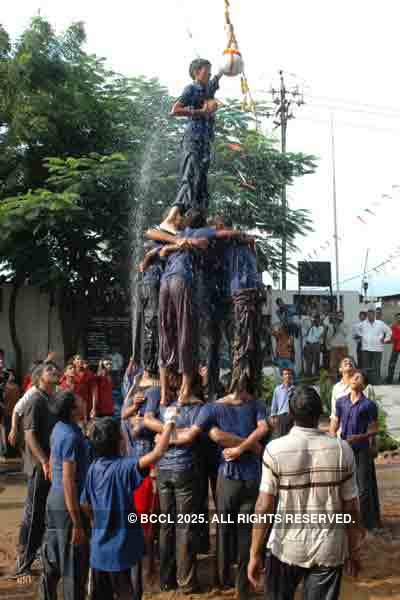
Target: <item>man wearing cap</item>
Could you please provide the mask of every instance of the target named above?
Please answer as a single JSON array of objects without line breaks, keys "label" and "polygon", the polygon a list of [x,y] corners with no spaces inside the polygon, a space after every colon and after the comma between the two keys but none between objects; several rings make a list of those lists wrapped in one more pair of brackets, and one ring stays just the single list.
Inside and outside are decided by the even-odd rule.
[{"label": "man wearing cap", "polygon": [[371,385],[379,385],[381,376],[380,368],[384,346],[385,343],[389,343],[391,339],[391,329],[382,321],[376,320],[376,310],[374,306],[368,306],[367,319],[359,324],[358,330],[358,334],[361,339],[362,347],[362,361],[363,367],[367,372]]}]

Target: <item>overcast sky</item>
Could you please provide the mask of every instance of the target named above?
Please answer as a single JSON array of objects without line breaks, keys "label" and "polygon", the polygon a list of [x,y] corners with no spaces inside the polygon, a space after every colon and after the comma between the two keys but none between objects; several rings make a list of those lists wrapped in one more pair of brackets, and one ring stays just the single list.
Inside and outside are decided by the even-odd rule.
[{"label": "overcast sky", "polygon": [[[371,0],[310,0],[273,3],[262,0],[231,0],[232,16],[240,46],[245,59],[249,82],[256,98],[266,99],[271,83],[277,84],[277,72],[280,68],[287,72],[288,84],[304,85],[306,105],[298,110],[288,129],[288,149],[314,154],[320,158],[317,174],[305,178],[288,191],[291,206],[311,209],[316,232],[301,242],[302,250],[298,259],[317,253],[316,260],[333,260],[332,177],[329,115],[333,110],[335,124],[337,197],[339,224],[340,282],[356,277],[341,288],[359,290],[366,252],[369,247],[368,267],[374,267],[399,250],[400,186],[399,161],[400,125],[400,93],[398,61],[398,30],[400,19],[400,5],[397,0],[382,0],[378,3]],[[3,0],[0,19],[11,35],[17,36],[39,10],[60,32],[73,21],[83,20],[86,25],[88,50],[105,57],[112,68],[127,75],[157,76],[176,95],[186,83],[188,62],[198,53],[210,59],[217,67],[225,44],[223,0],[163,0],[96,2],[89,0]],[[400,292],[400,258],[393,261],[386,269],[370,276],[370,293],[377,294]],[[223,79],[220,97],[239,97],[239,81]],[[297,288],[297,277],[290,277],[289,282],[292,289]]]}]

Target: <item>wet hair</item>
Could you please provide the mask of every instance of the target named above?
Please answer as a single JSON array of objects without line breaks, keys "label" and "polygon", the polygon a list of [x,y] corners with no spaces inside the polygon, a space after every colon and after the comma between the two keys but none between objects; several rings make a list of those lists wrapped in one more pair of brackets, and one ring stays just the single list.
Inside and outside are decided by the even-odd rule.
[{"label": "wet hair", "polygon": [[206,220],[204,215],[202,212],[195,209],[189,209],[185,217],[185,226],[193,229],[197,229],[206,226]]},{"label": "wet hair", "polygon": [[95,419],[91,427],[89,438],[95,452],[97,458],[105,457],[106,458],[119,457],[120,453],[120,446],[121,436],[120,425],[117,421],[110,417],[105,417],[103,418]]},{"label": "wet hair", "polygon": [[347,360],[351,361],[354,366],[356,365],[355,361],[353,357],[349,355],[345,355],[341,360],[339,364],[340,367],[346,359]]},{"label": "wet hair", "polygon": [[364,385],[366,388],[369,384],[369,379],[368,375],[366,371],[362,369],[356,369],[354,374],[358,374],[357,373],[361,374],[364,384]]},{"label": "wet hair", "polygon": [[194,81],[196,78],[197,71],[205,67],[211,69],[211,64],[208,60],[200,58],[197,58],[192,61],[189,67],[189,72],[190,76]]},{"label": "wet hair", "polygon": [[76,404],[76,398],[72,391],[67,390],[63,391],[59,391],[55,396],[54,405],[54,411],[56,415],[59,420],[66,423],[70,423],[71,421],[72,412]]},{"label": "wet hair", "polygon": [[33,386],[37,386],[45,370],[49,365],[44,363],[41,363],[35,367],[32,373],[31,377]]},{"label": "wet hair", "polygon": [[289,398],[290,411],[297,425],[305,427],[315,427],[323,411],[322,401],[317,391],[313,387],[301,385],[294,388]]}]

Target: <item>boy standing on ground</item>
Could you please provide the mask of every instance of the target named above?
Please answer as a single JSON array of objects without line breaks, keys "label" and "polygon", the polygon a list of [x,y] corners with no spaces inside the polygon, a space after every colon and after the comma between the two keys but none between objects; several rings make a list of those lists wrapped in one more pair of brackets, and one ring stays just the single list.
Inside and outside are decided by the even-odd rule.
[{"label": "boy standing on ground", "polygon": [[144,553],[144,539],[141,523],[128,515],[136,515],[132,503],[133,491],[138,488],[151,465],[159,461],[168,448],[170,436],[174,426],[175,411],[169,409],[164,430],[154,449],[140,459],[120,457],[121,434],[119,422],[107,417],[94,423],[90,437],[97,459],[90,467],[81,499],[81,505],[92,517],[92,531],[90,555],[90,564],[93,575],[93,588],[91,600],[101,600],[114,597],[123,600],[129,597],[138,600],[143,596],[141,564]]}]

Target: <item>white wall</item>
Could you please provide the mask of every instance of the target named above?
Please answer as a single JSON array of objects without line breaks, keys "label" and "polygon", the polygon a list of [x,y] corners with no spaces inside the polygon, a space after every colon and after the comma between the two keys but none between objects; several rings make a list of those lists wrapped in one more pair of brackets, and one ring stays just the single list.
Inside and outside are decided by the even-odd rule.
[{"label": "white wall", "polygon": [[[48,323],[49,307],[49,297],[47,293],[43,293],[37,288],[30,286],[26,286],[20,289],[17,300],[16,313],[17,332],[22,349],[24,373],[32,361],[46,356],[49,348],[59,353],[59,362],[63,364],[63,347],[61,331],[57,308],[53,307],[49,327]],[[0,348],[4,348],[6,355],[6,363],[14,364],[15,357],[10,335],[8,314],[11,285],[3,285],[1,289],[2,297],[2,304],[0,312]]]}]

